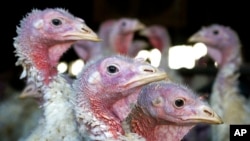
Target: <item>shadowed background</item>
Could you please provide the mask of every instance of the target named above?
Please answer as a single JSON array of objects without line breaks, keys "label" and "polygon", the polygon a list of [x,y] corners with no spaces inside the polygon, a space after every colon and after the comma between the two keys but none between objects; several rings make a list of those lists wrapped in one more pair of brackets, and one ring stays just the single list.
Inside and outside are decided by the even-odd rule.
[{"label": "shadowed background", "polygon": [[[242,43],[243,56],[245,62],[243,66],[245,66],[242,70],[244,76],[246,76],[243,81],[249,81],[248,64],[250,61],[250,49],[247,47],[250,45],[248,37],[249,27],[249,22],[247,21],[249,10],[245,1],[229,1],[203,0],[204,1],[194,0],[190,1],[186,0],[155,0],[151,1],[135,0],[120,1],[112,0],[94,0],[90,1],[60,0],[47,1],[49,0],[26,1],[18,2],[9,0],[5,3],[2,3],[1,14],[2,39],[1,41],[2,45],[0,53],[0,80],[9,83],[19,90],[24,86],[23,80],[19,80],[19,78],[22,68],[14,66],[16,59],[14,55],[13,39],[16,35],[16,27],[24,16],[34,8],[40,9],[56,7],[61,7],[66,9],[76,16],[83,18],[86,22],[93,30],[97,30],[101,22],[110,18],[131,17],[135,17],[139,19],[147,25],[154,24],[161,24],[168,28],[174,46],[175,45],[183,44],[187,43],[187,38],[203,26],[208,25],[213,23],[217,23],[229,26],[235,30],[239,35]],[[195,75],[195,73],[215,74],[215,72],[208,67],[205,71],[196,69],[190,70],[182,70],[182,73],[189,75]],[[73,50],[71,50],[65,54],[63,58],[65,60],[72,60],[77,58]],[[12,7],[14,4],[17,8]],[[6,11],[3,7],[8,9]],[[209,73],[210,70],[213,73]]]}]

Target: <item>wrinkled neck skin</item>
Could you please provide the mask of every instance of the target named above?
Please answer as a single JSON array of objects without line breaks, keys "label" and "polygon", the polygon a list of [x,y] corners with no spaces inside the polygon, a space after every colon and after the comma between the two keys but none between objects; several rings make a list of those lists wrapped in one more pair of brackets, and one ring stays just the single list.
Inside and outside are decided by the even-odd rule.
[{"label": "wrinkled neck skin", "polygon": [[[112,93],[106,94],[103,93],[105,88],[101,88],[96,85],[96,83],[94,87],[87,83],[87,80],[85,80],[81,82],[84,87],[82,91],[77,93],[76,106],[77,104],[76,112],[77,120],[79,124],[79,131],[82,135],[83,136],[87,134],[93,140],[105,140],[109,138],[117,139],[120,135],[124,134],[124,132],[121,126],[121,122],[117,116],[112,112],[112,105],[118,100],[123,98],[129,94],[129,92]],[[109,97],[112,96],[114,97]]]},{"label": "wrinkled neck skin", "polygon": [[181,141],[181,140],[189,131],[193,126],[194,125],[174,125],[174,124],[169,122],[169,123],[160,119],[156,119],[147,114],[139,107],[135,106],[135,107],[129,115],[127,119],[127,122],[130,126],[131,133],[132,132],[136,133],[144,137],[148,141]]},{"label": "wrinkled neck skin", "polygon": [[127,55],[128,53],[128,49],[131,45],[132,40],[134,35],[131,31],[131,33],[129,32],[130,33],[126,33],[116,36],[115,38],[109,39],[113,41],[111,44],[113,45],[110,45],[114,47],[113,48],[115,51],[116,52],[120,54]]},{"label": "wrinkled neck skin", "polygon": [[127,97],[125,97],[122,99],[121,99],[113,104],[112,109],[113,112],[119,119],[121,121],[125,120],[127,116],[128,116],[131,111],[132,107],[134,106],[137,101],[137,98],[141,89],[141,87],[137,87],[137,88],[132,89],[130,93]]},{"label": "wrinkled neck skin", "polygon": [[[57,65],[60,58],[66,50],[67,51],[70,47],[71,44],[72,46],[73,41],[63,42],[62,41],[60,45],[58,42],[55,46],[53,43],[47,43],[45,44],[41,42],[33,41],[34,39],[31,37],[27,39],[23,39],[22,37],[19,37],[15,39],[14,45],[16,49],[16,55],[18,58],[18,62],[17,60],[16,65],[22,65],[24,70],[22,71],[24,71],[22,75],[25,75],[21,77],[25,77],[27,75],[28,79],[30,75],[32,77],[37,77],[33,79],[43,80],[44,84],[48,85],[52,78],[53,77],[57,75]],[[38,75],[34,75],[35,72]]]},{"label": "wrinkled neck skin", "polygon": [[[20,38],[16,38],[14,45],[16,49],[16,56],[19,58],[15,65],[22,65],[23,69],[23,73],[21,74],[21,78],[27,77],[27,83],[33,83],[39,92],[37,95],[42,94],[42,101],[43,101],[41,106],[43,111],[43,117],[40,118],[40,123],[37,127],[26,139],[27,141],[31,140],[32,141],[36,138],[41,138],[44,140],[63,140],[69,138],[73,141],[79,140],[79,135],[77,134],[77,130],[71,103],[69,101],[70,96],[73,92],[70,86],[57,72],[56,66],[59,58],[62,54],[57,51],[59,47],[61,52],[66,51],[71,43],[62,44],[52,48],[42,46],[40,42],[32,42],[29,40],[23,40]],[[54,53],[54,56],[49,56],[48,53]],[[51,48],[48,50],[45,48]],[[68,123],[66,125],[63,123]]]},{"label": "wrinkled neck skin", "polygon": [[[56,52],[59,47],[67,50],[69,44],[60,45],[52,49],[48,50],[44,49],[44,46],[36,42],[29,44],[24,40],[24,42],[15,41],[14,45],[16,49],[16,55],[18,58],[17,65],[22,65],[24,69],[22,75],[21,73],[21,78],[27,77],[27,83],[34,83],[39,92],[41,92],[43,101],[41,106],[43,110],[43,117],[40,118],[40,123],[34,131],[27,137],[26,141],[33,140],[37,136],[45,140],[62,140],[66,138],[69,138],[73,140],[79,140],[79,135],[77,134],[76,123],[74,117],[72,105],[69,101],[70,95],[73,93],[70,86],[68,84],[64,79],[64,78],[57,74],[56,65],[58,61],[61,54],[58,54],[54,56],[48,56],[49,52]],[[66,125],[63,123],[69,123]]]}]

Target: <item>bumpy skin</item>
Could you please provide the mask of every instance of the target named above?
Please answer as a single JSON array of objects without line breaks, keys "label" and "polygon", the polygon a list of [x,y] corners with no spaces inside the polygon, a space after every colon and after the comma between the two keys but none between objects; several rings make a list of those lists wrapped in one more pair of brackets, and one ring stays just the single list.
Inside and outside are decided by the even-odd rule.
[{"label": "bumpy skin", "polygon": [[112,105],[117,101],[140,90],[141,86],[154,81],[161,80],[166,78],[166,72],[161,71],[145,62],[141,60],[138,60],[118,55],[108,57],[96,60],[92,62],[88,63],[81,73],[77,76],[77,80],[73,84],[75,92],[76,92],[75,101],[76,108],[75,109],[77,119],[79,126],[79,131],[83,137],[85,137],[91,140],[105,140],[110,139],[119,140],[123,134],[123,130],[121,126],[121,122],[117,116],[113,113],[112,109]]},{"label": "bumpy skin", "polygon": [[214,82],[210,99],[210,102],[215,111],[223,118],[225,124],[217,126],[212,126],[212,141],[224,141],[229,140],[229,124],[250,124],[250,109],[249,111],[250,104],[249,99],[246,99],[243,95],[239,93],[238,82],[239,73],[238,72],[240,66],[242,62],[241,49],[241,45],[240,40],[236,32],[229,27],[222,25],[217,24],[214,24],[204,27],[189,38],[189,42],[202,42],[206,44],[208,48],[208,54],[218,65],[218,72],[216,76],[215,82]]},{"label": "bumpy skin", "polygon": [[58,61],[65,51],[67,51],[74,42],[78,40],[90,40],[97,41],[99,40],[96,34],[86,25],[82,19],[75,17],[65,10],[58,8],[52,9],[48,8],[43,10],[32,10],[26,17],[21,20],[20,27],[17,28],[17,36],[14,40],[15,54],[18,58],[16,65],[22,65],[23,69],[23,73],[21,74],[21,78],[27,77],[27,83],[33,83],[34,86],[38,93],[34,95],[39,95],[42,100],[41,106],[43,110],[43,114],[36,129],[26,138],[21,138],[27,140],[79,140],[79,136],[77,132],[76,125],[74,118],[72,106],[68,99],[73,92],[69,84],[64,79],[62,76],[57,74],[57,70],[56,68]]},{"label": "bumpy skin", "polygon": [[193,91],[179,84],[174,83],[169,81],[160,81],[151,83],[143,87],[138,97],[137,103],[129,115],[126,120],[125,128],[127,128],[127,132],[132,132],[137,133],[143,137],[145,137],[147,141],[180,141],[189,131],[192,128],[198,123],[219,124],[223,122],[218,115],[212,110],[208,104],[203,101],[193,93]]}]

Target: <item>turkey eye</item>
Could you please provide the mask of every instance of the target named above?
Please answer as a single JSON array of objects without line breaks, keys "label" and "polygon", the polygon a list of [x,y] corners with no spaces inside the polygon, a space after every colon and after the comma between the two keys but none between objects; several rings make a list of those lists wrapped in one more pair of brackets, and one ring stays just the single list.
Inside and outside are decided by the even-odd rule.
[{"label": "turkey eye", "polygon": [[175,106],[180,107],[182,107],[184,104],[184,100],[182,99],[179,99],[175,100]]},{"label": "turkey eye", "polygon": [[107,69],[109,73],[115,73],[119,71],[117,67],[112,65],[110,66],[108,66]]},{"label": "turkey eye", "polygon": [[126,24],[126,22],[122,22],[122,26],[125,26]]},{"label": "turkey eye", "polygon": [[62,24],[61,20],[57,19],[53,19],[52,22],[53,25],[58,26]]},{"label": "turkey eye", "polygon": [[214,30],[213,33],[214,35],[218,35],[219,33],[219,31],[218,30]]}]

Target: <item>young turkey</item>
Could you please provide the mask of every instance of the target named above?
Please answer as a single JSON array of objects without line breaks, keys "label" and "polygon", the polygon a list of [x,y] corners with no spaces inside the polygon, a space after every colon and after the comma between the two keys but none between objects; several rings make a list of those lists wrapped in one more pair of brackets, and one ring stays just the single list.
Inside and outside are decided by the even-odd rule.
[{"label": "young turkey", "polygon": [[202,42],[206,44],[208,50],[208,54],[218,65],[218,72],[214,81],[212,91],[210,98],[210,103],[213,108],[222,118],[225,124],[217,126],[212,126],[212,141],[228,141],[230,136],[229,135],[229,124],[250,124],[250,101],[240,93],[238,85],[239,72],[239,68],[242,63],[241,47],[241,43],[237,33],[229,27],[222,25],[216,24],[212,24],[203,28],[194,34],[189,38],[189,42]]},{"label": "young turkey", "polygon": [[190,89],[179,84],[174,83],[169,81],[160,81],[151,83],[143,87],[139,94],[137,102],[132,111],[127,118],[124,124],[124,128],[125,128],[127,132],[133,132],[138,134],[145,138],[148,141],[180,141],[193,127],[199,123],[216,124],[221,124],[222,120],[220,118],[210,107],[207,103],[203,101]]},{"label": "young turkey", "polygon": [[73,43],[78,40],[86,40],[99,41],[97,36],[85,23],[82,19],[75,17],[66,10],[58,8],[48,8],[43,10],[33,10],[22,19],[19,27],[17,27],[17,37],[14,38],[15,55],[18,59],[15,65],[21,65],[23,68],[23,73],[21,74],[21,78],[27,77],[27,83],[32,83],[36,88],[38,93],[34,93],[41,96],[41,107],[43,111],[43,115],[39,121],[37,126],[28,137],[24,137],[20,140],[32,140],[30,141],[39,140],[79,140],[79,137],[73,111],[72,105],[68,99],[73,92],[70,85],[66,81],[57,71],[57,65],[60,58],[64,52],[68,50]]},{"label": "young turkey", "polygon": [[87,64],[84,68],[82,72],[78,75],[76,80],[73,84],[74,90],[76,93],[75,100],[75,109],[76,113],[77,121],[79,125],[79,131],[85,139],[94,140],[117,140],[121,138],[124,132],[122,128],[121,121],[116,115],[113,111],[113,104],[117,101],[126,97],[132,94],[139,93],[142,86],[148,83],[155,81],[162,80],[166,78],[166,73],[162,71],[139,59],[134,59],[118,55],[108,57],[99,59],[94,61]]}]

